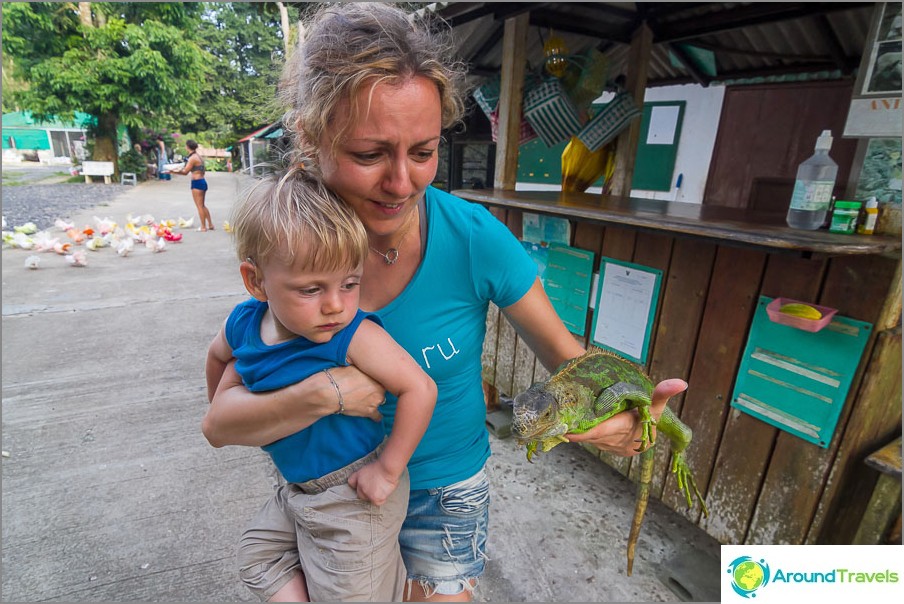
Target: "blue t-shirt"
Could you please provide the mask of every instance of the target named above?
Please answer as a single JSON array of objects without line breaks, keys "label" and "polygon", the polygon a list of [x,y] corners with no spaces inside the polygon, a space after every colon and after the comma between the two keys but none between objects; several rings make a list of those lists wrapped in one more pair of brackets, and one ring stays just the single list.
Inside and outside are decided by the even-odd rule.
[{"label": "blue t-shirt", "polygon": [[[260,323],[269,305],[252,298],[236,306],[226,321],[225,334],[236,361],[236,369],[248,389],[253,392],[273,390],[298,382],[322,369],[347,365],[347,351],[352,338],[362,320],[367,319],[382,324],[376,315],[359,310],[350,324],[325,343],[316,343],[300,337],[271,346],[264,343],[260,336]],[[321,418],[306,429],[262,447],[272,458],[276,466],[288,482],[302,482],[323,476],[343,467],[373,451],[384,439],[383,427],[370,419],[337,414],[332,414]]]},{"label": "blue t-shirt", "polygon": [[[490,455],[482,380],[481,361],[489,300],[502,309],[520,300],[535,282],[539,270],[514,235],[483,206],[466,201],[429,186],[425,196],[428,230],[423,261],[410,282],[396,299],[377,312],[390,335],[415,359],[437,384],[438,398],[429,427],[408,465],[412,489],[437,488],[468,478],[481,469]],[[396,409],[396,398],[390,395],[382,409],[386,431],[390,432]]]}]

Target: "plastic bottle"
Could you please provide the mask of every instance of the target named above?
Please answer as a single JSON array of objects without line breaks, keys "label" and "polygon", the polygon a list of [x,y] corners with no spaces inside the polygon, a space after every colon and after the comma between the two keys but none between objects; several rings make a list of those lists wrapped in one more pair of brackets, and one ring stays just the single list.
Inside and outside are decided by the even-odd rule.
[{"label": "plastic bottle", "polygon": [[878,215],[878,203],[876,197],[872,195],[867,202],[864,209],[864,217],[857,229],[858,234],[871,235],[874,233]]},{"label": "plastic bottle", "polygon": [[824,130],[816,142],[814,154],[799,166],[786,220],[788,225],[793,228],[816,230],[824,224],[835,183],[838,167],[828,154],[832,144],[831,130]]}]

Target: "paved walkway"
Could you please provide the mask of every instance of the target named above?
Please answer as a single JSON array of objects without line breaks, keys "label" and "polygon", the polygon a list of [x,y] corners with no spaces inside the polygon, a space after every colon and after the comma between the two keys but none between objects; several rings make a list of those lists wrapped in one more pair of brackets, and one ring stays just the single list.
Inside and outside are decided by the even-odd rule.
[{"label": "paved walkway", "polygon": [[[234,548],[243,525],[269,493],[275,482],[267,458],[256,448],[210,448],[198,429],[206,407],[203,367],[207,344],[232,306],[245,296],[228,234],[221,229],[243,180],[235,174],[211,173],[208,200],[217,231],[204,233],[183,229],[183,242],[169,244],[162,254],[140,247],[124,259],[108,248],[88,253],[88,267],[74,269],[55,253],[43,253],[39,270],[26,270],[24,249],[2,250],[2,602],[50,601],[205,602],[254,601],[235,576]],[[651,501],[632,578],[624,576],[624,547],[633,506],[633,485],[575,445],[560,446],[530,465],[512,440],[493,439],[494,454],[489,469],[493,486],[488,571],[476,598],[482,601],[678,601],[676,580],[697,600],[718,600],[718,544],[680,516]],[[76,225],[93,225],[94,215],[124,224],[127,216],[151,215],[158,220],[196,217],[186,178],[175,176],[172,181],[143,183],[107,204],[73,216]]]}]

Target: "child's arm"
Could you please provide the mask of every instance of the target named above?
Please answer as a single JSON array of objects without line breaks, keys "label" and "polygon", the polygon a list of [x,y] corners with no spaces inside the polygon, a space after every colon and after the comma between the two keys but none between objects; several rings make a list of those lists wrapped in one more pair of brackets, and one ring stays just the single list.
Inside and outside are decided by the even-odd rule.
[{"label": "child's arm", "polygon": [[349,346],[348,360],[366,374],[381,383],[385,389],[398,397],[397,410],[393,427],[385,448],[377,461],[364,467],[349,478],[349,485],[356,489],[360,498],[369,500],[377,505],[382,505],[396,487],[414,451],[424,434],[431,419],[436,400],[437,390],[435,383],[403,348],[396,343],[383,328],[371,321],[366,320],[361,323]]},{"label": "child's arm", "polygon": [[226,367],[233,355],[232,350],[225,337],[224,327],[221,327],[208,348],[206,364],[205,368],[207,387],[208,401],[212,401],[225,371]]}]

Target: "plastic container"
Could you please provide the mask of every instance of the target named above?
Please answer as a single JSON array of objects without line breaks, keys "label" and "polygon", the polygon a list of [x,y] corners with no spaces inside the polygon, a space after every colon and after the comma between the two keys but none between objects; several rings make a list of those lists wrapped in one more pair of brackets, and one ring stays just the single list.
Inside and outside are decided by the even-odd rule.
[{"label": "plastic container", "polygon": [[860,214],[861,202],[851,201],[837,201],[834,205],[829,231],[833,233],[848,234],[855,234],[858,220]]},{"label": "plastic container", "polygon": [[[821,330],[829,324],[836,313],[837,309],[821,306],[814,304],[786,298],[776,298],[766,306],[766,311],[768,316],[771,321],[808,332],[817,332]],[[780,312],[780,308],[785,305],[790,303],[805,304],[819,311],[823,316],[819,319],[808,319]]]},{"label": "plastic container", "polygon": [[876,197],[872,195],[866,204],[861,221],[857,228],[857,234],[872,235],[874,232],[878,216],[878,203]]},{"label": "plastic container", "polygon": [[837,174],[838,167],[828,154],[832,144],[831,130],[824,130],[816,142],[814,154],[799,165],[791,200],[786,220],[788,225],[793,228],[812,230],[819,229],[825,221]]}]

